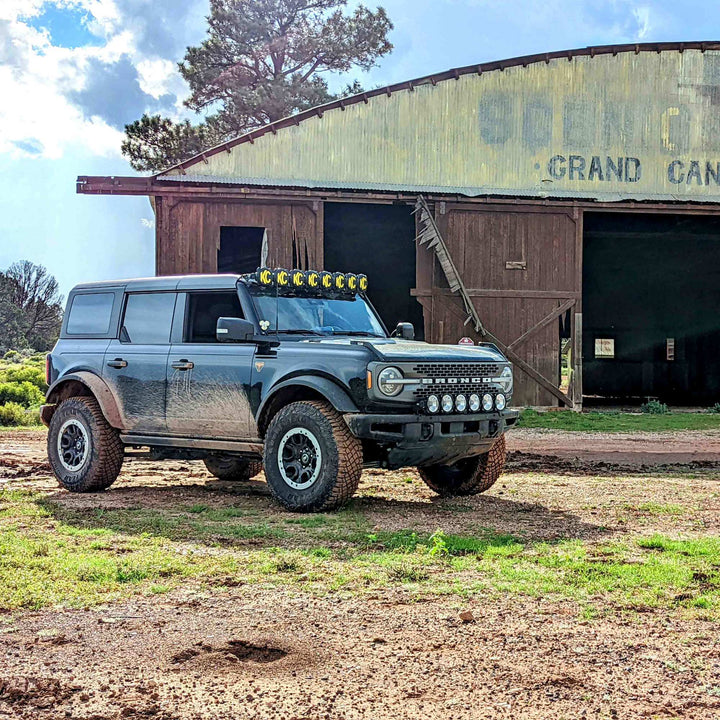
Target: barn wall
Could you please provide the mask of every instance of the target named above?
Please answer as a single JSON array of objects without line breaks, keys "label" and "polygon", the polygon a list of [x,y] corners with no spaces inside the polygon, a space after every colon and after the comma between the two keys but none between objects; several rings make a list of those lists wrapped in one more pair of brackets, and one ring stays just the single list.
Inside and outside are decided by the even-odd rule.
[{"label": "barn wall", "polygon": [[270,265],[293,266],[293,237],[300,257],[304,259],[307,250],[308,267],[323,267],[323,235],[322,202],[299,203],[215,202],[190,201],[160,196],[156,201],[156,271],[157,275],[209,273],[217,272],[217,254],[220,238],[220,228],[224,226],[240,226],[263,227],[267,229]]},{"label": "barn wall", "polygon": [[[436,221],[458,270],[485,327],[503,343],[510,346],[565,302],[575,301],[571,313],[579,309],[581,282],[579,250],[580,237],[579,218],[571,207],[567,212],[522,208],[511,210],[500,208],[480,209],[470,204],[449,204],[444,208],[436,208]],[[468,335],[481,339],[465,321],[467,316],[457,296],[450,293],[441,268],[431,251],[419,248],[416,294],[425,308],[426,338],[433,342],[456,343],[461,336]],[[520,357],[556,387],[560,380],[560,344],[559,318],[539,327],[514,348]],[[558,404],[555,397],[520,370],[516,370],[515,404],[549,406]]]}]

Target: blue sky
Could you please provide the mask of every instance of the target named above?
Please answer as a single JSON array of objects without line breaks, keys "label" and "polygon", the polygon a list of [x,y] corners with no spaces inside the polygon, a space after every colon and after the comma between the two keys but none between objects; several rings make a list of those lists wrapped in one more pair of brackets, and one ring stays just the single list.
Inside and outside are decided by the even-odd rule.
[{"label": "blue sky", "polygon": [[[175,68],[187,45],[198,43],[204,37],[208,0],[0,0],[0,193],[0,269],[21,258],[44,264],[58,279],[65,294],[76,282],[154,274],[154,218],[147,198],[77,196],[74,189],[77,175],[135,175],[119,153],[123,125],[138,118],[145,110],[184,118],[182,103],[187,91]],[[539,52],[611,43],[717,39],[720,34],[720,5],[706,1],[632,0],[387,0],[382,3],[396,26],[391,37],[396,49],[370,72],[332,80],[337,88],[356,76],[368,87],[396,82],[457,66]]]}]

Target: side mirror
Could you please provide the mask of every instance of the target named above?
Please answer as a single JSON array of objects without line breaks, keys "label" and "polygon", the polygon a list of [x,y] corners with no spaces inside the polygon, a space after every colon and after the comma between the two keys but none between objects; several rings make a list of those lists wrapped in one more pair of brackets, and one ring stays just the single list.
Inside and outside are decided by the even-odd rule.
[{"label": "side mirror", "polygon": [[253,323],[245,319],[230,317],[220,317],[217,322],[216,331],[216,339],[220,342],[242,342],[253,341],[255,334],[255,327]]},{"label": "side mirror", "polygon": [[399,337],[403,339],[410,340],[415,340],[415,333],[413,324],[409,322],[399,322],[391,335],[393,337]]}]

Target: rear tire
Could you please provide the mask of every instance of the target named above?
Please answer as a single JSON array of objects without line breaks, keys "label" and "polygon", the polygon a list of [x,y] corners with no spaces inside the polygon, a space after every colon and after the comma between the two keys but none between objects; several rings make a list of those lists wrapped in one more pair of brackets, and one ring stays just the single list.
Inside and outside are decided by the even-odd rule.
[{"label": "rear tire", "polygon": [[84,493],[100,491],[110,487],[120,473],[124,457],[124,449],[118,433],[106,420],[98,403],[93,397],[78,396],[69,398],[59,404],[51,419],[48,434],[48,458],[54,473],[60,484],[69,491]]},{"label": "rear tire", "polygon": [[263,470],[262,462],[249,460],[243,458],[226,455],[213,455],[205,458],[204,463],[207,469],[212,475],[221,480],[230,481],[248,481],[257,475]]},{"label": "rear tire", "polygon": [[506,459],[506,444],[504,434],[495,443],[488,453],[461,460],[452,465],[433,465],[417,469],[423,481],[437,494],[445,497],[475,495],[484,492],[493,486],[502,473]]},{"label": "rear tire", "polygon": [[287,509],[299,512],[313,512],[334,509],[346,503],[356,491],[362,471],[363,458],[361,441],[353,436],[341,415],[329,403],[318,401],[302,401],[290,404],[279,411],[273,418],[266,433],[264,451],[264,463],[266,479],[275,498]]}]

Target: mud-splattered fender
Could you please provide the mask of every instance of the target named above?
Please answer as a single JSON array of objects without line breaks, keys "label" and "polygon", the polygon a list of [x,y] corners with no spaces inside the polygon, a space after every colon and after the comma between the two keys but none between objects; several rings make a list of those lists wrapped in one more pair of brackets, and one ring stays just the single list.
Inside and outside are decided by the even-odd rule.
[{"label": "mud-splattered fender", "polygon": [[126,424],[114,395],[108,385],[98,376],[93,373],[85,371],[80,371],[62,376],[51,385],[46,395],[47,406],[43,406],[42,420],[47,424],[52,416],[55,404],[75,394],[80,394],[72,385],[79,383],[85,388],[96,398],[105,417],[110,425],[119,429],[125,429]]},{"label": "mud-splattered fender", "polygon": [[258,426],[264,426],[264,417],[267,411],[273,407],[274,401],[285,391],[295,388],[304,388],[314,391],[322,396],[338,411],[343,413],[359,411],[349,394],[341,387],[331,380],[320,376],[302,375],[286,379],[272,387],[259,406],[257,414]]}]

